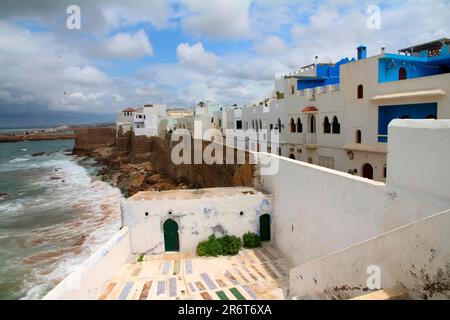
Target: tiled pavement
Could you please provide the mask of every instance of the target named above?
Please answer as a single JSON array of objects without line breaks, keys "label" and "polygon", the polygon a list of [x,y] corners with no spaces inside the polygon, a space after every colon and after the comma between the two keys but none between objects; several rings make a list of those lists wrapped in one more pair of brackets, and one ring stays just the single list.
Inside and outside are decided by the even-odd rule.
[{"label": "tiled pavement", "polygon": [[194,254],[178,253],[170,253],[145,256],[143,262],[126,263],[117,275],[102,289],[98,299],[119,299],[162,300],[171,299],[190,300],[194,299],[203,300],[249,300],[266,299],[273,300],[284,299],[284,293],[289,284],[289,267],[276,250],[269,246],[252,250],[242,249],[238,256],[210,258],[199,257]]}]

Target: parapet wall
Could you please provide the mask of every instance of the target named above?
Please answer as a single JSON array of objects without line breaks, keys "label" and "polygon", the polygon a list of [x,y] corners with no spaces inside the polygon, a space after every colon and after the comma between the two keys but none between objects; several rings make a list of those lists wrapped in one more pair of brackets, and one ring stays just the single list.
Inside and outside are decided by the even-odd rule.
[{"label": "parapet wall", "polygon": [[450,299],[450,233],[450,210],[441,213],[425,218],[327,256],[294,268],[290,270],[291,295],[316,299],[349,299],[363,294],[369,289],[367,281],[374,272],[378,272],[381,288],[387,289],[399,286],[405,287],[410,297],[414,299]]},{"label": "parapet wall", "polygon": [[130,247],[130,238],[128,228],[124,227],[94,253],[81,265],[47,294],[43,299],[46,300],[89,300],[99,298],[98,294],[103,287],[120,269],[130,256],[131,252]]}]

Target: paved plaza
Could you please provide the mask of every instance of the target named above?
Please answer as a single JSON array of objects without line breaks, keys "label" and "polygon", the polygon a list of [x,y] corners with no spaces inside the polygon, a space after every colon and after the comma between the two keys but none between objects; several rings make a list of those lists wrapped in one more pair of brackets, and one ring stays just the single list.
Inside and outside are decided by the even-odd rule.
[{"label": "paved plaza", "polygon": [[237,256],[213,257],[199,257],[192,253],[170,253],[155,255],[147,255],[142,262],[133,261],[125,264],[117,275],[106,284],[98,298],[102,300],[165,300],[169,299],[190,300],[280,300],[285,299],[286,290],[289,286],[289,266],[276,250],[269,246],[257,249],[242,249]]}]

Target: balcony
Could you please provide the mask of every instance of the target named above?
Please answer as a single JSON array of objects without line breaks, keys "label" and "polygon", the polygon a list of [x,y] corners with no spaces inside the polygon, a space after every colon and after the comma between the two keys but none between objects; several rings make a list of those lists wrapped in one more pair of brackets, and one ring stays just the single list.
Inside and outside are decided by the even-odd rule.
[{"label": "balcony", "polygon": [[387,143],[388,139],[388,136],[387,135],[383,135],[379,134],[378,137],[378,142],[381,143]]},{"label": "balcony", "polygon": [[304,144],[306,148],[318,148],[317,139],[317,134],[315,133],[304,133],[303,136],[303,144]]}]

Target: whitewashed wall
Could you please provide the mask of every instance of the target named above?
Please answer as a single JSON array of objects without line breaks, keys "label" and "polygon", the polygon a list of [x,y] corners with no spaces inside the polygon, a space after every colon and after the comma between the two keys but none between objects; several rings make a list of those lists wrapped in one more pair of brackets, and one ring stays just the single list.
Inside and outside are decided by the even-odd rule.
[{"label": "whitewashed wall", "polygon": [[275,245],[291,260],[293,265],[299,265],[354,244],[440,211],[450,208],[450,146],[450,120],[394,120],[389,127],[390,145],[389,150],[388,173],[389,179],[387,184],[372,181],[340,172],[268,154],[260,154],[263,160],[278,161],[279,170],[276,175],[261,177],[262,186],[274,196],[274,215],[273,224]]},{"label": "whitewashed wall", "polygon": [[[165,252],[164,244],[163,223],[170,218],[177,222],[179,227],[180,252],[193,252],[200,241],[205,240],[212,234],[220,235],[225,234],[240,236],[249,231],[259,234],[259,217],[264,214],[272,215],[271,197],[265,195],[250,188],[215,188],[206,190],[218,190],[214,196],[197,196],[203,190],[178,190],[161,192],[162,198],[150,200],[138,200],[139,194],[121,202],[123,222],[130,230],[131,246],[132,252],[137,254],[144,253],[160,253]],[[231,195],[224,195],[221,190],[238,190]],[[255,194],[243,194],[239,191],[248,191],[253,190]],[[244,215],[239,215],[242,210]],[[144,215],[147,211],[148,216]]]},{"label": "whitewashed wall", "polygon": [[441,213],[425,218],[327,256],[291,269],[290,274],[290,295],[315,299],[349,299],[367,293],[368,286],[367,281],[374,271],[368,268],[372,266],[379,267],[381,288],[387,289],[398,286],[404,286],[412,299],[450,299],[450,291],[448,285],[450,281],[450,219],[450,210]]},{"label": "whitewashed wall", "polygon": [[93,254],[81,265],[76,269],[45,296],[43,300],[62,300],[93,299],[97,298],[99,291],[120,269],[129,257],[131,253],[130,250],[130,240],[128,228],[124,227],[106,243]]}]

